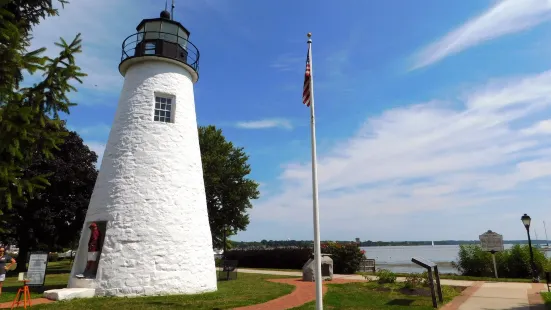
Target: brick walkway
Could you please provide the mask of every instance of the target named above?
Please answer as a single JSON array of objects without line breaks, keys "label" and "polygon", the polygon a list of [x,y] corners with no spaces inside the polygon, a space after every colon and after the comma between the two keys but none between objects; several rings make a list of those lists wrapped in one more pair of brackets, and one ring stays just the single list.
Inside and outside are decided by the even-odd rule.
[{"label": "brick walkway", "polygon": [[[45,298],[36,298],[31,300],[31,305],[33,306],[39,304],[51,303],[52,301]],[[12,301],[8,302],[0,303],[0,309],[10,309],[12,304]],[[23,302],[21,302],[19,308],[23,308]]]},{"label": "brick walkway", "polygon": [[[315,300],[315,282],[305,282],[300,279],[292,278],[294,279],[269,279],[268,281],[287,284],[294,285],[295,289],[292,293],[264,303],[245,307],[236,308],[233,310],[280,310],[294,308]],[[361,280],[349,279],[333,279],[332,281],[324,282],[323,293],[326,293],[327,289],[326,284],[340,284],[354,282],[365,282]]]}]

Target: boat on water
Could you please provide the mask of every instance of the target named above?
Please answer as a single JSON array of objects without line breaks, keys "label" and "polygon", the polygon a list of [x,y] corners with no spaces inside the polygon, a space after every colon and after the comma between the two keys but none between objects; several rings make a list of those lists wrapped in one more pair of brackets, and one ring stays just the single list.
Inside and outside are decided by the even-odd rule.
[{"label": "boat on water", "polygon": [[545,221],[543,221],[545,234],[546,238],[546,245],[544,246],[540,246],[540,250],[545,251],[551,251],[551,247],[549,245],[549,241],[546,229],[546,225]]}]

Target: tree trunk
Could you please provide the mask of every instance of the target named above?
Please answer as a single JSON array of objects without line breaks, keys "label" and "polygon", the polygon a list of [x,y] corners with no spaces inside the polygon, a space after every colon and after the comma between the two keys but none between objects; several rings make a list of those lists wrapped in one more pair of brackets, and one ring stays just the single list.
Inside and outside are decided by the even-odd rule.
[{"label": "tree trunk", "polygon": [[18,235],[17,241],[19,249],[19,255],[18,253],[16,272],[25,272],[27,269],[27,258],[29,251],[29,240],[28,231],[24,228],[23,228],[19,230]]}]

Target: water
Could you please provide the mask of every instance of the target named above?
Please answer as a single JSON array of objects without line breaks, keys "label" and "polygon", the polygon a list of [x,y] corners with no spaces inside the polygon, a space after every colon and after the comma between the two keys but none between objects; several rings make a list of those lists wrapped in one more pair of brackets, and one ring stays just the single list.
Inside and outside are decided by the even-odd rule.
[{"label": "water", "polygon": [[[442,273],[458,273],[458,271],[452,267],[451,262],[457,260],[459,249],[459,245],[437,245],[433,246],[392,246],[370,247],[362,247],[366,252],[367,257],[376,260],[376,265],[377,269],[382,268],[388,269],[394,272],[400,273],[415,272],[422,272],[426,270],[411,262],[411,257],[421,257],[432,261],[438,264],[439,271]],[[505,249],[509,249],[513,246],[509,244],[504,244]],[[546,255],[551,258],[551,252],[547,250]]]}]

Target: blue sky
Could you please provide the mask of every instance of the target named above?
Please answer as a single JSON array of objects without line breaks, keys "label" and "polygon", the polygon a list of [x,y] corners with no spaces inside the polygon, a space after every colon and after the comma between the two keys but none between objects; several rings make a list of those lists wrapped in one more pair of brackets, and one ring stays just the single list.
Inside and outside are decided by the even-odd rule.
[{"label": "blue sky", "polygon": [[[505,239],[520,239],[526,235],[519,219],[524,212],[532,216],[537,235],[544,236],[542,221],[547,220],[551,229],[551,142],[551,56],[551,4],[541,0],[505,1],[455,1],[350,0],[338,5],[330,1],[177,0],[174,17],[191,31],[190,40],[201,50],[199,82],[194,86],[198,124],[220,126],[227,138],[248,151],[253,171],[251,177],[261,183],[261,199],[254,201],[249,228],[237,236],[237,240],[286,239],[313,239],[312,221],[309,110],[300,103],[306,52],[306,32],[312,32],[318,144],[321,234],[323,240],[408,240],[475,239],[488,228],[503,234]],[[101,155],[109,133],[123,79],[118,72],[122,42],[143,18],[155,18],[164,7],[163,0],[72,0],[58,17],[45,20],[34,32],[33,47],[49,47],[48,54],[56,51],[52,44],[59,36],[69,39],[81,31],[85,49],[77,60],[88,76],[73,98],[78,104],[67,118],[69,126],[81,134],[87,144]]]}]

